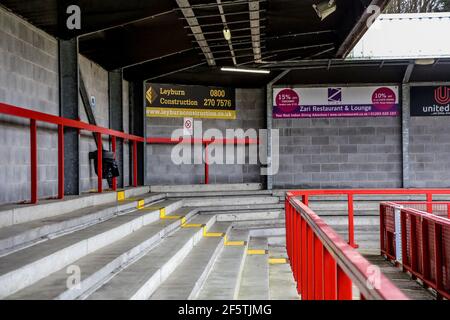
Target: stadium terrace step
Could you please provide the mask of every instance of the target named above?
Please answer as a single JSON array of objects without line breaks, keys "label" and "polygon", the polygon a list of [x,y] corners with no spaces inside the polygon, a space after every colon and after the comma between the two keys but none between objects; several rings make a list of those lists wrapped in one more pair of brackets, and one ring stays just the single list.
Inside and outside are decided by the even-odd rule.
[{"label": "stadium terrace step", "polygon": [[[149,207],[142,210],[137,210],[94,225],[81,230],[52,239],[10,254],[0,258],[0,299],[13,294],[22,289],[29,286],[85,256],[110,244],[138,230],[147,225],[160,219],[161,211],[156,208]],[[183,201],[166,200],[158,204],[158,208],[165,207],[165,213],[168,214],[181,207]]]},{"label": "stadium terrace step", "polygon": [[184,199],[185,206],[196,206],[200,207],[211,206],[223,206],[250,205],[273,204],[279,204],[279,198],[271,196],[232,196],[230,197],[204,197],[190,198]]},{"label": "stadium terrace step", "polygon": [[[234,242],[227,241],[228,237],[208,237],[203,239],[194,247],[189,255],[185,259],[163,283],[154,293],[150,298],[152,300],[192,300],[196,298],[213,266],[224,245],[232,245]],[[231,229],[231,223],[218,222],[211,227],[216,232],[223,233],[228,235]]]},{"label": "stadium terrace step", "polygon": [[196,245],[201,241],[204,236],[209,236],[210,228],[215,222],[215,216],[196,216],[187,225],[163,240],[160,244],[132,264],[125,268],[96,290],[85,297],[90,300],[141,300],[148,299],[185,259]]},{"label": "stadium terrace step", "polygon": [[269,268],[268,245],[267,238],[255,238],[251,237],[249,243],[246,259],[240,284],[238,298],[240,300],[269,300]]},{"label": "stadium terrace step", "polygon": [[202,207],[201,210],[202,214],[223,214],[233,212],[240,212],[252,210],[276,210],[280,209],[284,211],[284,203],[270,203],[268,204],[255,204],[227,205],[225,206],[213,205],[206,207]]},{"label": "stadium terrace step", "polygon": [[256,190],[252,191],[238,190],[231,191],[220,191],[198,192],[171,192],[167,193],[167,198],[184,198],[207,197],[220,197],[241,196],[259,196],[268,195],[272,196],[272,191],[268,190]]},{"label": "stadium terrace step", "polygon": [[296,285],[288,259],[286,249],[284,245],[273,245],[268,238],[269,248],[269,292],[270,300],[299,300],[300,298],[297,292]]},{"label": "stadium terrace step", "polygon": [[75,266],[81,273],[82,277],[77,285],[68,286],[67,281],[69,276],[66,267],[37,282],[33,285],[24,289],[9,297],[9,299],[37,299],[41,300],[58,299],[62,299],[66,300],[78,298],[93,288],[100,285],[113,274],[150,250],[156,246],[165,238],[180,228],[182,222],[187,221],[195,214],[195,210],[188,210],[185,208],[180,208],[170,216],[183,215],[184,219],[161,219],[147,225],[123,238],[72,263],[71,266]]},{"label": "stadium terrace step", "polygon": [[[117,192],[104,192],[106,193],[85,194],[81,196],[68,196],[63,200],[43,200],[38,204],[34,205],[26,204],[0,206],[0,227],[4,227],[27,222],[43,219],[71,212],[75,209],[81,209],[114,202],[117,200]],[[147,187],[139,187],[137,188],[131,188],[123,190],[123,197],[128,198],[137,197],[149,193],[151,188]]]},{"label": "stadium terrace step", "polygon": [[217,216],[218,221],[231,221],[235,222],[240,221],[265,220],[284,219],[285,214],[284,211],[278,209],[276,210],[257,210],[249,211],[223,212],[215,212]]},{"label": "stadium terrace step", "polygon": [[229,239],[236,241],[246,241],[245,246],[227,246],[223,248],[212,269],[197,297],[198,300],[232,300],[237,298],[244,264],[246,256],[246,251],[248,247],[249,233],[247,230],[237,230],[233,229],[230,233]]},{"label": "stadium terrace step", "polygon": [[258,183],[247,183],[243,184],[219,184],[197,185],[188,185],[166,186],[150,186],[150,192],[162,193],[161,192],[171,193],[196,192],[201,192],[199,193],[208,192],[212,192],[235,191],[249,191],[262,190],[262,184]]},{"label": "stadium terrace step", "polygon": [[[96,224],[122,214],[132,211],[137,208],[138,202],[143,200],[146,205],[164,199],[164,194],[145,194],[132,201],[118,201],[115,199],[110,203],[86,207],[88,208],[77,209],[67,213],[55,215],[37,220],[22,223],[0,228],[0,255],[4,255],[21,248],[43,240],[56,234],[65,232],[74,231],[78,229],[88,227],[89,225]],[[30,209],[30,215],[34,214]]]}]

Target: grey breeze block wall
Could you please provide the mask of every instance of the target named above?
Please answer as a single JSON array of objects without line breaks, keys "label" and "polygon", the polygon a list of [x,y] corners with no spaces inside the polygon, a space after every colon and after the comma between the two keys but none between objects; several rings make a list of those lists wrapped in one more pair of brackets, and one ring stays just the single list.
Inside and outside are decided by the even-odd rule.
[{"label": "grey breeze block wall", "polygon": [[[147,145],[147,160],[146,183],[151,185],[162,184],[200,184],[204,182],[204,165],[175,165],[171,159],[171,151],[174,146],[162,145]],[[201,119],[204,132],[208,129],[213,128],[219,129],[225,137],[225,130],[230,129],[241,128],[245,130],[250,129],[260,129],[265,128],[265,89],[236,89],[236,98],[237,120]],[[238,183],[261,182],[266,178],[260,175],[260,165],[249,165],[247,160],[247,164],[241,165],[211,164],[209,178],[210,183]],[[147,137],[171,137],[173,131],[179,128],[183,128],[183,118],[147,118],[147,124],[146,133]],[[248,148],[245,148],[246,155],[248,156]],[[235,147],[235,151],[243,146]]]},{"label": "grey breeze block wall", "polygon": [[[16,16],[0,8],[0,102],[55,115],[59,115],[58,76],[58,44],[56,39]],[[0,115],[0,179],[2,183],[0,187],[0,204],[24,201],[30,199],[30,152],[29,121],[12,117]],[[57,193],[57,135],[56,126],[38,123],[38,182],[39,198],[45,198],[54,197]],[[83,73],[90,95],[95,95],[97,99],[97,107],[93,110],[99,125],[109,127],[108,110],[108,83],[107,72],[84,57],[80,56],[80,67]],[[97,187],[95,173],[92,164],[88,166],[88,152],[96,150],[92,135],[84,132],[81,136],[80,154],[81,166],[81,183],[82,191],[87,191]],[[128,83],[124,81],[124,128],[128,130]],[[86,120],[84,109],[80,103],[80,116],[82,120]],[[109,148],[108,141],[105,136],[104,146]]]},{"label": "grey breeze block wall", "polygon": [[[15,16],[0,8],[0,101],[17,106],[56,115],[59,115],[58,78],[58,66],[57,43],[55,39]],[[30,143],[29,124],[28,120],[0,115],[0,203],[10,203],[30,199]],[[39,197],[43,198],[54,196],[57,191],[57,141],[56,126],[38,123],[38,157]]]},{"label": "grey breeze block wall", "polygon": [[411,117],[410,124],[410,141],[409,150],[410,172],[410,187],[417,188],[427,188],[431,187],[438,188],[446,188],[450,187],[450,122],[448,117]]},{"label": "grey breeze block wall", "polygon": [[402,177],[401,117],[383,117],[381,118],[343,118],[321,119],[273,119],[274,129],[279,129],[280,137],[280,168],[278,174],[274,176],[274,188],[391,188],[401,187]]}]

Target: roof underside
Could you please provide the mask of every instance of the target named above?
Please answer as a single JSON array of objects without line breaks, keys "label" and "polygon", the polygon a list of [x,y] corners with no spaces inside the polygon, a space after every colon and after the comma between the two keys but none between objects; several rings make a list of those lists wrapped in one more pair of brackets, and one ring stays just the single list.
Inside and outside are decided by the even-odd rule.
[{"label": "roof underside", "polygon": [[[79,36],[79,52],[108,70],[124,68],[124,77],[128,80],[141,80],[185,82],[233,86],[254,87],[266,84],[277,72],[268,76],[219,73],[220,66],[241,66],[256,68],[271,68],[281,62],[339,58],[347,54],[366,29],[367,15],[364,8],[374,3],[384,8],[388,0],[336,0],[337,11],[322,21],[311,6],[321,0],[120,0],[70,0],[0,0],[0,4],[56,38],[69,38]],[[77,31],[68,31],[66,27],[66,8],[73,4],[80,5],[82,16],[82,29]],[[231,41],[226,41],[223,34],[224,27],[229,27],[232,36]]]}]

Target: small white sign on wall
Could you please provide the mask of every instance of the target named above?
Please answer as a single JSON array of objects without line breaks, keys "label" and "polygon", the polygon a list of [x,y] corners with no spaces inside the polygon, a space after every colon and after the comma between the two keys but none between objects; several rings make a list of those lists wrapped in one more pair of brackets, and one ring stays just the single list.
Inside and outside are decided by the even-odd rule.
[{"label": "small white sign on wall", "polygon": [[184,136],[192,136],[193,134],[194,121],[193,118],[184,118]]}]

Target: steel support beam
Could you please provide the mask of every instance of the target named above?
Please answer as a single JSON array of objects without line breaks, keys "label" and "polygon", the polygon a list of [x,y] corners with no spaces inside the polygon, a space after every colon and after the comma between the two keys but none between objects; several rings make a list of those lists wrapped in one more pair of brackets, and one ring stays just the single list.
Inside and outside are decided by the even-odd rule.
[{"label": "steel support beam", "polygon": [[[129,116],[130,120],[130,133],[134,135],[145,137],[146,135],[146,118],[144,100],[144,83],[139,81],[130,82],[129,88],[130,114]],[[145,175],[146,151],[146,142],[137,144],[136,152],[134,152],[132,143],[130,143],[130,157],[129,155],[130,163],[130,179],[131,177],[130,185],[134,184],[134,178],[133,162],[135,161],[134,156],[135,155],[137,159],[137,175],[136,180],[138,185],[144,185],[146,179]]]},{"label": "steel support beam", "polygon": [[[123,86],[122,88],[123,81],[122,70],[115,70],[108,73],[109,106],[109,127],[112,129],[123,132]],[[124,187],[124,180],[123,176],[124,172],[124,143],[122,139],[116,139],[116,159],[119,167],[120,175],[117,179],[117,185],[120,189]],[[111,151],[113,142],[110,138],[110,149]]]},{"label": "steel support beam", "polygon": [[[266,89],[266,124],[267,132],[267,154],[268,158],[267,165],[269,169],[272,164],[272,140],[273,118],[273,85],[280,80],[286,76],[291,70],[285,70],[267,84]],[[273,190],[273,175],[269,174],[271,170],[268,170],[267,181],[266,179],[267,186],[267,190]]]},{"label": "steel support beam", "polygon": [[252,39],[252,47],[254,55],[254,59],[256,63],[261,63],[262,61],[261,43],[260,26],[260,15],[259,11],[260,7],[259,1],[249,1],[250,26],[252,27],[251,31]]},{"label": "steel support beam", "polygon": [[402,133],[402,188],[410,188],[410,166],[409,155],[410,133],[410,87],[409,83],[403,83],[402,86]]},{"label": "steel support beam", "polygon": [[[79,74],[78,51],[78,40],[75,38],[70,40],[59,40],[58,44],[59,56],[59,94],[60,116],[66,118],[79,120]],[[81,193],[80,186],[80,170],[79,147],[80,143],[78,130],[71,128],[64,128],[64,195],[78,195]]]}]

